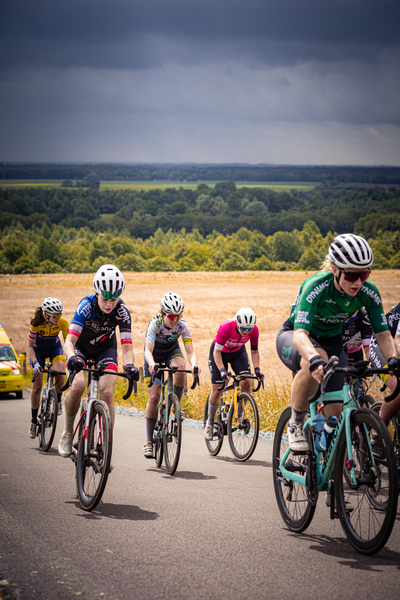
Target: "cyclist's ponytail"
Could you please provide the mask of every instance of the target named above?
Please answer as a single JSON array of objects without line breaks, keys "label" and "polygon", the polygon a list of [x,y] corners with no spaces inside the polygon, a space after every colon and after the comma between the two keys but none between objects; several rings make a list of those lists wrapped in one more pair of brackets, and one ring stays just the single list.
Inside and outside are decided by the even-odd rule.
[{"label": "cyclist's ponytail", "polygon": [[45,323],[45,319],[43,311],[41,306],[36,309],[35,314],[32,320],[31,321],[31,325],[35,327]]}]

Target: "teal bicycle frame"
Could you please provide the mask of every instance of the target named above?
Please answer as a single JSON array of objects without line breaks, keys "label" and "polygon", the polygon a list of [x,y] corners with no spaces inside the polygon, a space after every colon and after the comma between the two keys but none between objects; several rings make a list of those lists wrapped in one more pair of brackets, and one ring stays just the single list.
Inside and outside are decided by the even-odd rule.
[{"label": "teal bicycle frame", "polygon": [[[356,403],[354,395],[354,388],[350,383],[346,382],[341,390],[332,392],[328,392],[323,395],[324,402],[343,402],[342,412],[337,425],[330,445],[326,453],[325,460],[322,452],[315,449],[315,435],[312,436],[313,444],[313,451],[316,457],[317,486],[319,491],[325,491],[330,489],[331,485],[331,477],[335,461],[338,442],[344,428],[346,433],[347,457],[353,457],[351,439],[351,416],[352,412],[359,409]],[[306,477],[289,471],[284,467],[290,451],[288,447],[280,464],[280,470],[283,476],[289,480],[292,480],[304,486],[307,486]],[[312,422],[313,418],[317,413],[317,405],[318,399],[310,404],[310,416],[304,424],[303,429],[306,430],[309,426],[313,429]],[[357,483],[354,464],[354,461],[350,461],[351,467],[349,471],[352,485],[357,486],[361,484],[360,479]],[[369,435],[365,437],[370,445]],[[372,453],[371,454],[374,465],[375,463]]]}]

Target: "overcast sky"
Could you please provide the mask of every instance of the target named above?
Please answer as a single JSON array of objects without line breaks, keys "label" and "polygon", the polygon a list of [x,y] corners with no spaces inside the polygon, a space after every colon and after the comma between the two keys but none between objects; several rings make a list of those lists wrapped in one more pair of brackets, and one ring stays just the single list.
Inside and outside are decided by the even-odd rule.
[{"label": "overcast sky", "polygon": [[3,0],[0,23],[0,161],[232,163],[400,165],[400,0],[149,0]]}]

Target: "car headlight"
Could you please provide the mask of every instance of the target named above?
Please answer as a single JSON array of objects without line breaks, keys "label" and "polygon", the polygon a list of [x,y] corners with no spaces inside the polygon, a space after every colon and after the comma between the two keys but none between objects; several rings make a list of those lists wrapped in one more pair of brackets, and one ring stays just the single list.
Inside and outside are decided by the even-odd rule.
[{"label": "car headlight", "polygon": [[14,369],[13,372],[14,375],[18,375],[22,373],[22,372],[21,368],[16,368],[18,369]]}]

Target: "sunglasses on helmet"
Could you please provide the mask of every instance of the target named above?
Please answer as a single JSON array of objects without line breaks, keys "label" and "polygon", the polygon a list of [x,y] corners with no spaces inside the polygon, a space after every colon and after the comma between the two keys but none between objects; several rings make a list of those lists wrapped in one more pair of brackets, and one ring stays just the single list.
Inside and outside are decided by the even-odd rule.
[{"label": "sunglasses on helmet", "polygon": [[346,272],[341,269],[340,270],[341,274],[342,273],[345,280],[353,283],[357,281],[359,279],[361,279],[361,283],[362,282],[366,281],[369,277],[371,272],[369,268],[367,271],[347,272]]},{"label": "sunglasses on helmet", "polygon": [[108,291],[102,290],[101,291],[101,296],[105,299],[117,299],[121,294],[121,290],[118,290],[114,293]]}]

